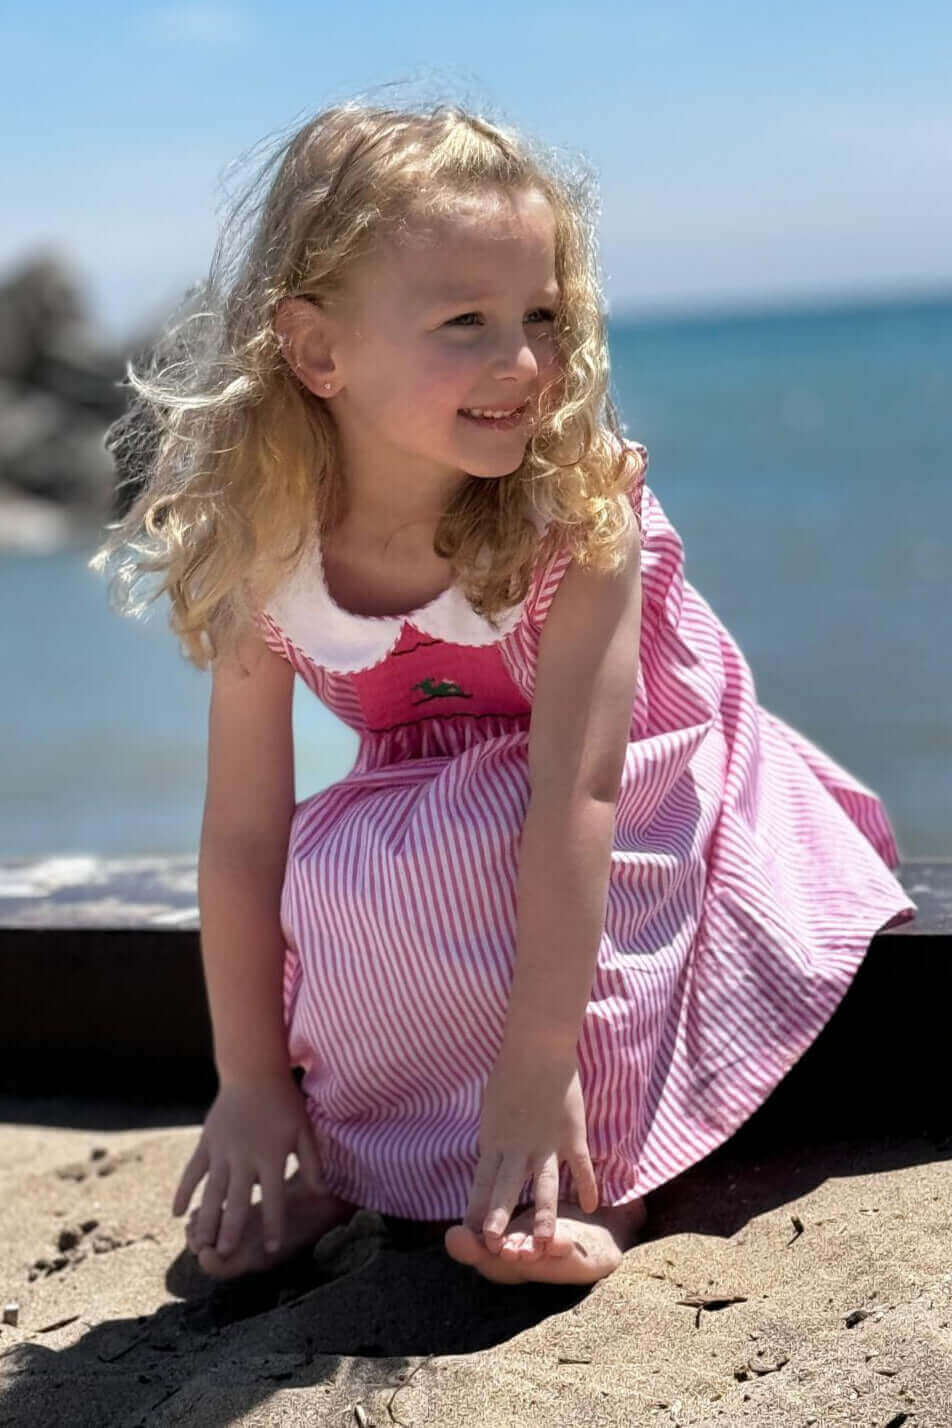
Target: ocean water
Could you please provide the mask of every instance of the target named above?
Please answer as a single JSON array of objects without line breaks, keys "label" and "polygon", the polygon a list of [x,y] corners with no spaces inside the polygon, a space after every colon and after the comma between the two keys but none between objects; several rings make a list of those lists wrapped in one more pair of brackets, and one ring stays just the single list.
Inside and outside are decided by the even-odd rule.
[{"label": "ocean water", "polygon": [[[685,542],[687,576],[727,626],[749,661],[760,702],[813,740],[884,798],[903,857],[952,856],[952,597],[952,304],[952,299],[749,315],[610,323],[614,394],[629,436],[644,441],[652,455],[648,481]],[[201,819],[209,677],[184,662],[158,608],[146,623],[121,618],[108,608],[104,581],[85,568],[91,548],[40,556],[0,555],[0,651],[3,673],[0,856],[10,858],[75,853],[122,855],[197,851]],[[297,797],[325,787],[348,772],[358,743],[354,735],[301,687],[294,698]]]}]

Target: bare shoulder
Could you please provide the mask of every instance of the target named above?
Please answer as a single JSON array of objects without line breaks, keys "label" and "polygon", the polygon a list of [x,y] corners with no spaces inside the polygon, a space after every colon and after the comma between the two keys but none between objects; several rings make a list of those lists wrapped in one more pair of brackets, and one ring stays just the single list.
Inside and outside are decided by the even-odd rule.
[{"label": "bare shoulder", "polygon": [[556,616],[556,628],[580,624],[593,613],[611,622],[613,612],[620,614],[626,605],[631,591],[640,580],[642,540],[637,521],[632,513],[622,543],[622,560],[616,571],[601,571],[583,567],[574,559],[569,562],[553,599],[543,631],[543,638],[551,626],[552,616]]},{"label": "bare shoulder", "polygon": [[223,657],[214,665],[208,727],[208,775],[205,805],[205,828],[229,837],[270,839],[286,833],[294,803],[294,770],[292,716],[294,671],[288,661],[269,647],[256,631],[243,635],[234,653]]}]

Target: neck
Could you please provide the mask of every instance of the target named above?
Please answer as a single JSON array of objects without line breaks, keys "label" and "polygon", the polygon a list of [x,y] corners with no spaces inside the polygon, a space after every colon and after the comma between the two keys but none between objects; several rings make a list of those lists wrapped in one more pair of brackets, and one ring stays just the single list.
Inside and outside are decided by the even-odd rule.
[{"label": "neck", "polygon": [[394,449],[375,434],[360,433],[356,438],[338,422],[341,466],[345,490],[341,528],[350,539],[381,548],[396,543],[409,555],[416,550],[430,550],[440,519],[469,478],[466,472]]}]

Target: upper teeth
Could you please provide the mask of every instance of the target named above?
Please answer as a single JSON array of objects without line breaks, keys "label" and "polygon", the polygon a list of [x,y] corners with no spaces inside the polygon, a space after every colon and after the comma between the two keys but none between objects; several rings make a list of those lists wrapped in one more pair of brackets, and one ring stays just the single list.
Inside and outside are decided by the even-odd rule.
[{"label": "upper teeth", "polygon": [[486,416],[492,418],[501,418],[512,414],[520,409],[524,403],[517,407],[505,410],[476,409],[478,408],[464,409],[470,414],[481,416]]}]

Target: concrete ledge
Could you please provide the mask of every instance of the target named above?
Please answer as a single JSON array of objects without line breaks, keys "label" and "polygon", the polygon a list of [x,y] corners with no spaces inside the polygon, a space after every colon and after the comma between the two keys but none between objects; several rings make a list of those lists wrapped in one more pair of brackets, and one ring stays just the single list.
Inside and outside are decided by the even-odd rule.
[{"label": "concrete ledge", "polygon": [[211,1034],[199,948],[196,857],[122,859],[62,856],[37,861],[0,861],[0,1044],[5,1049],[0,1068],[0,1091],[20,1095],[93,1094],[127,1100],[209,1102],[218,1084],[212,1059]]},{"label": "concrete ledge", "polygon": [[[70,1093],[207,1104],[216,1088],[199,946],[195,859],[187,857],[119,860],[57,856],[43,861],[0,861],[0,1091],[21,1095]],[[907,862],[897,876],[919,907],[918,919],[878,933],[846,997],[823,1032],[762,1109],[778,1133],[882,1131],[948,1133],[952,1128],[946,1048],[952,1016],[952,860],[921,860]]]}]

